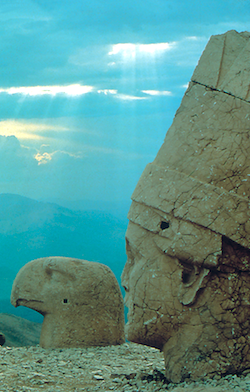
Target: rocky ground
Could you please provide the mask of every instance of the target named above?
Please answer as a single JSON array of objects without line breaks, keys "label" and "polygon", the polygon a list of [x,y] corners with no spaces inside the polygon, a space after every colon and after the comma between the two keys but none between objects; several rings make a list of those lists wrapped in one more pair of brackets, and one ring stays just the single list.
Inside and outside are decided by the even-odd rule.
[{"label": "rocky ground", "polygon": [[163,355],[159,350],[145,346],[132,343],[126,343],[119,346],[46,350],[38,346],[41,329],[41,325],[10,314],[0,313],[0,332],[4,333],[6,340],[4,346],[0,348],[0,392],[10,391],[17,392],[41,391],[56,392],[105,391],[140,392],[149,391],[153,392],[162,391],[185,392],[245,392],[250,391],[250,371],[243,376],[232,375],[221,378],[194,383],[186,382],[176,385],[168,383],[164,376],[164,364]]},{"label": "rocky ground", "polygon": [[126,343],[119,346],[85,348],[77,349],[63,349],[45,350],[38,346],[22,347],[10,347],[6,346],[0,347],[0,392],[11,391],[15,392],[34,391],[48,391],[52,392],[61,391],[72,391],[76,392],[85,391],[121,391],[125,392],[150,391],[165,391],[180,392],[189,391],[199,392],[203,391],[210,392],[243,392],[250,391],[250,373],[240,377],[235,375],[231,375],[221,379],[208,380],[203,382],[191,383],[186,382],[176,385],[166,383],[164,376],[164,365],[163,354],[156,349],[132,343]]}]

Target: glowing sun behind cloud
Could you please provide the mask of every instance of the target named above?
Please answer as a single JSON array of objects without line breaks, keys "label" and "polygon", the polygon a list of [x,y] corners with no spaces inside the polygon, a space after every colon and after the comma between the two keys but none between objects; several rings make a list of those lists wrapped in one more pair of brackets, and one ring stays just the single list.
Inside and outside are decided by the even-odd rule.
[{"label": "glowing sun behind cloud", "polygon": [[67,131],[68,128],[56,125],[51,125],[40,123],[16,120],[5,120],[0,122],[0,135],[5,136],[10,136],[14,135],[20,140],[42,140],[44,137],[38,133],[45,131]]},{"label": "glowing sun behind cloud", "polygon": [[170,50],[174,47],[176,43],[174,42],[170,43],[166,42],[164,43],[144,44],[122,43],[117,44],[113,45],[112,50],[107,54],[112,55],[121,55],[124,57],[130,58],[134,58],[138,54],[143,53],[155,56],[157,54]]}]

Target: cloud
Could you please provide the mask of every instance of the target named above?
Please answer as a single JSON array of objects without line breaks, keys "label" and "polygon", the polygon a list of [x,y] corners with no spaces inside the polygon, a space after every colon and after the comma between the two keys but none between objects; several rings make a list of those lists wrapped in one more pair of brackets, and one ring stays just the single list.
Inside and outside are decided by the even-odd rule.
[{"label": "cloud", "polygon": [[5,28],[9,28],[12,32],[17,31],[20,33],[27,33],[33,24],[36,24],[40,22],[47,22],[51,20],[51,16],[40,7],[34,1],[30,0],[22,0],[22,2],[17,0],[13,0],[10,2],[3,0],[0,5],[0,18],[1,24],[4,24]]},{"label": "cloud", "polygon": [[[0,188],[6,192],[17,193],[36,199],[53,197],[64,198],[82,199],[86,198],[97,199],[129,198],[147,162],[152,161],[165,135],[165,128],[160,136],[158,130],[162,118],[157,122],[155,116],[147,114],[138,119],[132,113],[121,118],[119,115],[94,117],[47,119],[41,135],[49,133],[50,137],[28,143],[31,148],[24,148],[15,136],[0,136]],[[20,121],[19,127],[29,126],[37,132],[42,128],[37,119]],[[47,128],[58,129],[51,133]],[[60,127],[68,129],[60,132]],[[27,140],[21,142],[27,145]]]},{"label": "cloud", "polygon": [[144,159],[147,157],[152,158],[152,154],[144,154],[137,152],[130,151],[126,151],[126,149],[118,148],[106,147],[95,145],[83,145],[83,150],[81,154],[67,154],[75,158],[83,158],[83,156],[87,157],[87,158],[99,156],[99,157],[103,156],[106,159],[108,155],[110,159],[114,158],[121,162],[121,161],[128,160],[133,160]]},{"label": "cloud", "polygon": [[[83,120],[70,123],[69,119],[57,119],[46,124],[37,122],[33,120],[29,121],[20,121],[10,120],[0,121],[0,141],[1,159],[7,154],[11,158],[14,154],[18,157],[32,162],[32,166],[36,165],[49,166],[57,164],[63,168],[66,161],[72,165],[75,160],[94,159],[101,156],[105,157],[109,156],[118,159],[127,159],[131,160],[145,158],[145,155],[132,150],[124,149],[122,144],[117,147],[116,142],[113,142],[113,135],[107,143],[106,126],[102,124],[103,129],[98,128],[98,134],[96,131],[95,120],[88,124]],[[65,122],[66,126],[60,124]],[[114,132],[116,132],[116,127],[114,126]],[[129,145],[129,140],[125,143]],[[23,165],[19,163],[19,168]],[[25,144],[21,145],[20,141]],[[123,99],[131,99],[131,97]]]},{"label": "cloud", "polygon": [[124,64],[134,63],[136,62],[140,67],[140,63],[145,66],[145,63],[154,61],[159,58],[165,55],[176,47],[176,42],[161,42],[159,43],[150,43],[146,44],[134,43],[122,43],[114,44],[108,54],[110,59],[107,65],[111,67],[118,66]]},{"label": "cloud", "polygon": [[102,89],[97,91],[99,94],[102,93],[105,95],[112,94],[110,95],[114,95],[117,94],[117,90],[113,89]]},{"label": "cloud", "polygon": [[119,99],[123,101],[135,101],[146,100],[147,98],[145,97],[135,96],[127,94],[118,94],[115,96],[118,100]]},{"label": "cloud", "polygon": [[[117,89],[98,89],[92,86],[83,86],[79,84],[74,85],[62,86],[32,86],[20,87],[0,88],[0,93],[6,93],[10,95],[18,94],[31,96],[31,97],[47,95],[55,96],[59,94],[63,94],[67,96],[71,96],[75,97],[90,93],[96,93],[106,95],[104,96],[110,95],[122,100],[143,100],[147,98],[145,97],[128,94],[119,93]],[[20,138],[29,138],[27,133],[30,129],[32,131],[39,130],[41,131],[46,130],[52,130],[49,126],[34,124],[30,124],[13,121],[8,120],[0,122],[0,133],[5,135],[9,135],[9,128],[14,132],[18,132]],[[142,90],[143,93],[148,95],[155,96],[164,96],[173,94],[169,91],[147,90]],[[38,138],[41,136],[33,135],[33,139]]]},{"label": "cloud", "polygon": [[[148,0],[146,6],[142,1],[122,0],[118,2],[110,0],[103,3],[99,0],[94,0],[83,5],[82,1],[30,0],[3,0],[0,4],[0,16],[1,22],[0,31],[2,39],[0,43],[1,55],[0,72],[2,76],[2,86],[13,86],[61,85],[65,83],[79,83],[82,79],[86,85],[98,84],[98,89],[109,88],[108,84],[101,84],[106,77],[117,80],[119,76],[119,67],[124,64],[124,56],[128,60],[136,56],[138,64],[141,57],[152,65],[153,58],[164,59],[165,64],[174,63],[174,53],[178,48],[178,44],[186,35],[190,38],[187,47],[194,37],[203,36],[208,39],[210,35],[219,32],[223,32],[231,28],[246,30],[250,28],[249,22],[244,11],[244,2],[239,6],[239,0],[234,2],[230,1],[230,7],[225,2],[211,1],[196,2],[195,7],[189,2],[180,1]],[[182,56],[186,61],[190,59],[189,63],[184,63],[181,58],[181,49],[177,61],[179,66],[183,67],[193,65],[201,53],[204,46],[199,48],[198,56],[193,56],[191,46],[187,57],[185,48]],[[158,62],[155,74],[162,74],[162,63]],[[142,89],[154,89],[154,86],[146,86]],[[155,73],[152,68],[152,73],[147,75],[150,79]],[[117,85],[111,88],[119,89]],[[163,89],[170,89],[168,85]]]},{"label": "cloud", "polygon": [[58,124],[57,125],[34,122],[26,120],[4,120],[0,122],[0,135],[5,136],[10,136],[14,135],[20,140],[35,140],[39,141],[45,138],[42,133],[47,131],[51,132],[52,131],[60,132],[70,130],[66,127]]},{"label": "cloud", "polygon": [[[94,78],[96,81],[97,73],[98,71],[98,80],[102,82],[104,81],[115,81],[116,85],[112,88],[117,90],[119,81],[121,76],[119,72],[124,70],[124,66],[135,66],[139,69],[145,67],[161,57],[172,50],[176,43],[171,42],[140,44],[130,42],[128,43],[122,43],[107,45],[107,43],[103,44],[89,46],[89,45],[77,49],[69,56],[68,63],[68,67],[73,67],[75,75],[81,72],[91,79],[91,85]],[[155,71],[152,67],[150,74]],[[107,86],[98,89],[107,89]]]},{"label": "cloud", "polygon": [[1,153],[6,153],[10,152],[11,154],[15,151],[21,150],[21,146],[19,141],[18,140],[15,136],[10,136],[6,137],[4,136],[0,136],[0,147]]},{"label": "cloud", "polygon": [[152,55],[154,56],[163,52],[171,50],[175,45],[177,43],[173,42],[169,43],[167,42],[163,42],[165,43],[155,43],[145,44],[123,43],[119,43],[112,46],[112,50],[107,53],[111,56],[120,54],[123,57],[133,58],[137,55],[144,54]]},{"label": "cloud", "polygon": [[33,157],[38,161],[38,165],[43,164],[45,164],[52,160],[52,154],[46,153],[46,152],[42,154],[38,153]]},{"label": "cloud", "polygon": [[25,187],[25,182],[30,174],[33,170],[36,165],[33,156],[35,150],[26,148],[21,145],[18,139],[14,136],[0,136],[0,153],[1,157],[0,168],[0,179],[1,189],[6,189],[15,193],[14,189],[19,187],[21,181]]},{"label": "cloud", "polygon": [[54,96],[58,94],[64,94],[70,96],[77,96],[85,94],[92,92],[94,88],[91,86],[86,86],[78,84],[71,84],[73,85],[59,86],[60,85],[52,86],[36,86],[16,87],[4,88],[0,88],[0,93],[6,93],[10,95],[17,94],[27,95],[31,96],[48,95]]},{"label": "cloud", "polygon": [[80,159],[85,157],[84,156],[83,152],[79,152],[78,154],[74,153],[69,153],[71,152],[58,150],[48,153],[50,152],[42,152],[42,151],[44,148],[48,150],[49,149],[50,151],[51,147],[51,146],[46,145],[42,145],[41,148],[40,152],[36,153],[34,156],[35,159],[38,163],[38,165],[45,164],[46,164],[52,161],[52,159],[58,161],[62,158],[66,156],[69,157],[76,159]]},{"label": "cloud", "polygon": [[[98,72],[98,80],[101,85],[96,89],[109,97],[112,94],[121,101],[141,101],[143,97],[135,91],[141,91],[151,97],[151,99],[163,97],[171,94],[180,96],[179,86],[185,83],[189,80],[209,37],[192,34],[183,34],[180,38],[166,42],[158,42],[138,43],[132,41],[123,43],[121,42],[110,45],[105,44],[85,47],[78,50],[70,56],[68,65],[76,69],[73,73],[84,72],[91,80],[91,85],[96,85],[97,80],[94,81]],[[154,93],[154,91],[164,91],[164,93]],[[149,38],[143,37],[144,42]],[[181,71],[177,72],[177,66]]]},{"label": "cloud", "polygon": [[150,90],[142,90],[143,93],[153,96],[171,96],[172,94],[172,92],[170,91],[166,91]]},{"label": "cloud", "polygon": [[[101,89],[91,86],[83,86],[79,85],[59,86],[39,86],[13,87],[0,89],[0,93],[6,93],[10,96],[16,95],[29,96],[29,102],[20,101],[22,106],[29,104],[31,105],[35,103],[35,98],[47,96],[55,99],[57,95],[66,100],[71,97],[77,97],[81,98],[81,96],[87,94],[92,95],[102,95],[107,98],[111,97],[123,101],[139,101],[148,100],[147,96],[156,97],[171,95],[172,93],[166,90],[161,91],[159,90],[139,90],[139,92],[147,95],[146,97],[139,95],[137,90],[135,94],[124,93],[116,89],[105,88]],[[13,120],[0,121],[0,134],[7,136],[14,134],[20,139],[41,139],[44,137],[41,133],[45,131],[59,131],[68,130],[66,127],[55,127],[51,125],[46,125],[41,123],[35,124],[20,120],[19,121]],[[81,104],[80,100],[75,107]],[[85,109],[87,101],[84,101]],[[66,110],[71,106],[67,105]],[[107,104],[111,105],[110,100]],[[47,106],[51,103],[48,101]]]},{"label": "cloud", "polygon": [[[157,69],[162,72],[162,67],[170,64],[185,67],[196,64],[206,43],[207,43],[209,37],[205,36],[191,36],[187,35],[182,37],[178,40],[168,42],[150,43],[146,44],[126,43],[122,43],[114,44],[108,54],[110,58],[108,65],[110,68],[125,67],[136,67],[139,69],[147,69],[147,73],[153,75]],[[151,69],[151,73],[149,68],[149,66]]]},{"label": "cloud", "polygon": [[131,101],[144,100],[148,98],[134,95],[119,93],[118,90],[112,89],[102,89],[104,90],[99,90],[97,91],[99,94],[110,95],[117,99],[124,101]]}]

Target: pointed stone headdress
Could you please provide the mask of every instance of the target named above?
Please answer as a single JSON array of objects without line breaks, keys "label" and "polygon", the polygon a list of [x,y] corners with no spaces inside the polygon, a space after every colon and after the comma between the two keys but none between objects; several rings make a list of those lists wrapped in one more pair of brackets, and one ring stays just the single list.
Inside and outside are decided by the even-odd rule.
[{"label": "pointed stone headdress", "polygon": [[[250,186],[250,33],[230,31],[222,35],[212,36],[203,53],[180,106],[176,114],[172,125],[168,131],[164,142],[153,163],[147,165],[132,196],[133,202],[128,216],[131,221],[156,234],[155,241],[163,251],[181,260],[207,268],[217,268],[221,260],[223,238],[227,238],[246,248],[250,248],[250,210],[249,206]],[[250,263],[248,259],[241,259],[238,270],[250,270]]]}]

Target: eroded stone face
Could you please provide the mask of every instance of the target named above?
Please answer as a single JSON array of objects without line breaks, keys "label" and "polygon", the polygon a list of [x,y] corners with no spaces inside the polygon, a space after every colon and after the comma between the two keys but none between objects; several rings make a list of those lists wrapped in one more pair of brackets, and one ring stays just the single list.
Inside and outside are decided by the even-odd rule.
[{"label": "eroded stone face", "polygon": [[66,347],[99,346],[120,344],[124,342],[124,324],[123,303],[119,285],[112,271],[106,266],[102,264],[83,260],[61,257],[50,257],[34,260],[26,264],[18,273],[12,287],[11,302],[14,306],[25,306],[35,310],[42,314],[44,318],[40,340],[40,345],[45,348]]},{"label": "eroded stone face", "polygon": [[122,282],[127,291],[125,299],[125,303],[129,310],[128,317],[128,322],[125,327],[126,337],[131,341],[159,348],[164,352],[166,367],[166,375],[172,382],[178,382],[190,377],[194,379],[210,375],[240,372],[249,366],[250,356],[249,344],[250,282],[249,271],[239,271],[234,267],[229,266],[235,262],[239,264],[249,264],[250,258],[250,252],[232,241],[225,238],[222,245],[222,254],[218,261],[221,266],[217,269],[211,270],[194,265],[167,254],[157,245],[159,234],[154,234],[135,224],[130,221],[127,232],[127,248],[128,260],[123,272]]},{"label": "eroded stone face", "polygon": [[[250,34],[231,31],[223,35],[211,37],[196,69],[173,123],[167,133],[165,141],[153,163],[147,165],[132,196],[132,203],[129,214],[129,224],[126,235],[128,259],[122,275],[122,283],[126,290],[125,303],[129,309],[126,333],[129,340],[158,348],[164,351],[167,378],[175,383],[187,378],[195,379],[216,374],[239,373],[250,366],[249,336],[250,332],[249,318],[250,314],[250,231],[249,227],[250,163],[250,91],[249,87],[250,73]],[[248,89],[244,86],[248,79]]]}]

